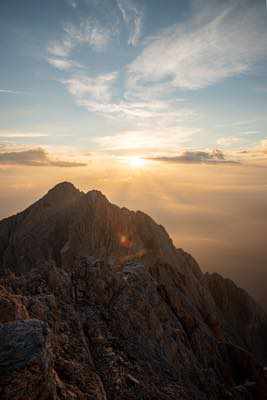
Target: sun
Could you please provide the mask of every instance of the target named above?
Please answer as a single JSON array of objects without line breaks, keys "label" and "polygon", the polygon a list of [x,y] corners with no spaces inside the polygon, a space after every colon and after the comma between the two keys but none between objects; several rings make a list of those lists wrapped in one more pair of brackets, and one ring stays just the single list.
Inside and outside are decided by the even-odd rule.
[{"label": "sun", "polygon": [[146,162],[146,160],[142,158],[138,157],[130,157],[127,159],[127,163],[128,163],[130,167],[138,169],[139,168],[143,168],[145,166]]}]

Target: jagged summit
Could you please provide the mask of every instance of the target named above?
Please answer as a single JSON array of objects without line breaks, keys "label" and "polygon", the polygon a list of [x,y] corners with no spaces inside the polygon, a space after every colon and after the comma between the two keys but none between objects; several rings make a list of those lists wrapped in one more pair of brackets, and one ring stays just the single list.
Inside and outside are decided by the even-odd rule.
[{"label": "jagged summit", "polygon": [[105,195],[100,191],[96,190],[91,190],[86,193],[87,198],[94,202],[94,201],[99,200],[101,200],[105,202],[109,202]]},{"label": "jagged summit", "polygon": [[[166,230],[143,212],[136,212],[113,205],[100,191],[81,192],[70,183],[64,182],[55,186],[43,198],[21,213],[0,222],[0,327],[0,338],[11,338],[0,342],[0,393],[3,400],[78,400],[155,400],[243,400],[266,400],[267,386],[263,368],[259,361],[267,362],[267,316],[246,293],[218,275],[203,274],[193,257],[181,249],[176,249]],[[27,349],[34,349],[34,361]]]},{"label": "jagged summit", "polygon": [[60,196],[65,197],[73,196],[77,195],[81,193],[72,183],[65,181],[66,182],[61,182],[57,184],[52,188],[48,191],[48,193],[43,197],[46,198],[59,198],[60,200]]},{"label": "jagged summit", "polygon": [[141,212],[133,212],[125,208],[121,208],[111,203],[107,199],[100,191],[94,190],[84,193],[75,188],[71,183],[63,182],[51,189],[45,196],[23,212],[16,216],[10,218],[10,224],[6,225],[4,221],[0,222],[0,240],[6,241],[6,229],[10,229],[9,234],[10,241],[0,250],[0,274],[6,269],[25,271],[32,269],[35,264],[49,260],[54,261],[58,266],[70,265],[78,255],[87,256],[112,257],[117,260],[123,257],[132,257],[137,254],[153,254],[158,257],[163,254],[166,259],[173,262],[176,258],[175,249],[165,229],[154,222],[152,218]]},{"label": "jagged summit", "polygon": [[[85,193],[85,192],[81,191],[74,186],[71,182],[64,181],[57,184],[51,189],[48,192],[44,197],[45,198],[49,197],[50,198],[59,198],[57,199],[62,200],[66,197],[79,197],[86,196],[86,198],[90,201],[95,202],[96,200],[100,200],[108,202],[108,200],[104,194],[100,191],[95,189],[89,191]],[[63,198],[59,197],[63,195]]]},{"label": "jagged summit", "polygon": [[64,181],[57,184],[51,189],[50,188],[49,192],[55,192],[60,191],[64,192],[69,191],[78,191],[78,190],[72,183],[67,181]]},{"label": "jagged summit", "polygon": [[[47,194],[52,193],[81,193],[86,194],[78,189],[78,187],[77,189],[73,183],[66,181],[62,181],[57,184],[52,188],[49,190]],[[92,190],[90,190],[86,193],[88,196],[93,195],[100,197],[105,197],[103,193],[101,191],[94,189]]]},{"label": "jagged summit", "polygon": [[71,182],[64,181],[57,184],[47,192],[47,194],[41,199],[48,200],[46,199],[58,201],[64,203],[70,199],[72,200],[84,198],[92,203],[97,201],[101,201],[109,203],[109,201],[105,195],[100,191],[95,189],[84,192],[75,187]]}]

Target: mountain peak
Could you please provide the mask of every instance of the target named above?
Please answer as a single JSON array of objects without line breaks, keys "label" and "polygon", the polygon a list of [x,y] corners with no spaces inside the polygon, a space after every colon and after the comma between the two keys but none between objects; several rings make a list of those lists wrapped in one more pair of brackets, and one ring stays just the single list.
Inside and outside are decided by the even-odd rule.
[{"label": "mountain peak", "polygon": [[81,193],[72,183],[65,181],[63,181],[54,186],[53,188],[49,190],[47,194],[44,196],[42,200],[55,202],[59,201],[65,203],[66,200],[73,199],[77,197],[77,195],[80,195]]},{"label": "mountain peak", "polygon": [[50,189],[48,193],[61,192],[78,192],[78,190],[72,183],[67,181],[64,181],[57,184],[51,189]]}]

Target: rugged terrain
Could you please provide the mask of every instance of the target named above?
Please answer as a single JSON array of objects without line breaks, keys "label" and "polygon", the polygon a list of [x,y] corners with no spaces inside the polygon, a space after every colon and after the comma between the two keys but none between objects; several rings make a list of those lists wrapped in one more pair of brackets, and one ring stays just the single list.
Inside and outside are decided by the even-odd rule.
[{"label": "rugged terrain", "polygon": [[84,400],[141,399],[152,400],[267,399],[266,371],[263,366],[267,363],[267,316],[248,294],[233,283],[216,274],[203,274],[195,260],[181,249],[176,249],[165,230],[142,212],[135,212],[113,205],[99,191],[81,192],[71,184],[64,182],[53,188],[40,200],[24,211],[0,222],[0,398],[16,400],[80,399]]}]

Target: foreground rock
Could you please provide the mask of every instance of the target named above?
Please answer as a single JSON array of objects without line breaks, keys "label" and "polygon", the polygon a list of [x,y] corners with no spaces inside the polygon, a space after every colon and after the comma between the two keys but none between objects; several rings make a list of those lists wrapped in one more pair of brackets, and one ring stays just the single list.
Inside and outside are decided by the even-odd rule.
[{"label": "foreground rock", "polygon": [[[52,399],[128,400],[136,399],[183,400],[220,399],[265,399],[267,391],[265,371],[260,363],[266,361],[266,315],[247,295],[244,310],[249,316],[250,325],[240,315],[243,299],[237,287],[228,288],[229,282],[223,279],[217,280],[202,273],[195,260],[181,249],[177,250],[164,229],[143,213],[121,209],[113,205],[100,193],[95,191],[84,194],[66,182],[54,188],[41,200],[22,213],[0,222],[0,254],[1,266],[0,315],[2,335],[13,344],[7,352],[4,344],[0,349],[0,360],[16,365],[17,353],[23,361],[20,369],[13,368],[7,369],[0,386],[5,399],[33,399],[41,393]],[[12,392],[20,394],[22,382],[31,388],[32,397],[15,397]],[[38,368],[32,370],[30,354],[35,354]],[[241,340],[242,328],[248,337],[254,335],[255,339]],[[41,326],[48,334],[36,342],[35,335],[40,338]],[[31,351],[19,351],[20,344]],[[227,300],[227,308],[219,293]],[[40,380],[43,390],[37,391]]]},{"label": "foreground rock", "polygon": [[2,400],[12,399],[16,400],[23,399],[36,400],[34,399],[46,400],[55,398],[55,386],[53,380],[52,357],[48,328],[46,323],[38,320],[30,320],[26,321],[19,321],[0,325],[0,392]]}]

